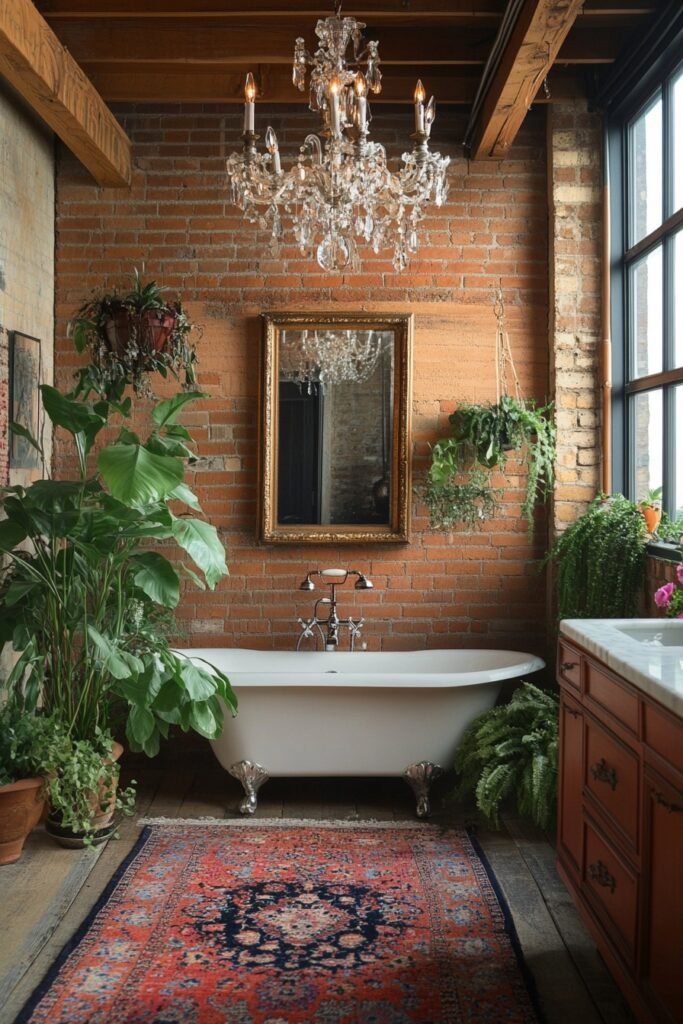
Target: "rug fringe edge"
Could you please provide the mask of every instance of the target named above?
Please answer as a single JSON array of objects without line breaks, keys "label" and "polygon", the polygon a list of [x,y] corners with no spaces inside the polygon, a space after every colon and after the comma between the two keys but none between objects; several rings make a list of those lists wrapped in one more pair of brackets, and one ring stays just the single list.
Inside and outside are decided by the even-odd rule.
[{"label": "rug fringe edge", "polygon": [[372,828],[406,828],[417,829],[442,828],[434,823],[410,820],[348,819],[317,819],[305,818],[301,819],[283,818],[217,818],[206,816],[193,818],[147,817],[138,818],[137,824],[141,826],[166,825],[176,826],[265,827],[282,827],[353,828],[365,827]]}]

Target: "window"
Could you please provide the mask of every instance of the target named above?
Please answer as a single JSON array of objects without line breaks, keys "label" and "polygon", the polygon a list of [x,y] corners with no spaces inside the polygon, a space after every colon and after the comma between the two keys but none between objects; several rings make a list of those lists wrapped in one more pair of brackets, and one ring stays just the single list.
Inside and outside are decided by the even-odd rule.
[{"label": "window", "polygon": [[616,155],[616,172],[611,175],[611,190],[619,204],[613,239],[613,336],[616,343],[623,336],[623,349],[615,357],[615,461],[615,486],[637,501],[661,486],[663,506],[671,517],[683,517],[683,64],[679,66],[643,98],[631,115],[610,126],[610,156]]}]

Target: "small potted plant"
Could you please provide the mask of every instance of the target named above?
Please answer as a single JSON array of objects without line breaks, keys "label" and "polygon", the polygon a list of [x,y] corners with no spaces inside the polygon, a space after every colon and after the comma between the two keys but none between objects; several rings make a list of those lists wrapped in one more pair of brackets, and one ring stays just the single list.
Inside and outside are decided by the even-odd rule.
[{"label": "small potted plant", "polygon": [[683,619],[683,563],[679,563],[676,567],[675,572],[675,580],[666,583],[657,589],[654,595],[654,602],[658,608],[664,611],[667,617]]},{"label": "small potted plant", "polygon": [[197,360],[195,346],[189,338],[193,328],[180,299],[169,301],[165,295],[166,289],[153,281],[143,282],[136,267],[133,273],[132,287],[126,291],[115,290],[94,295],[81,306],[70,321],[68,330],[79,353],[88,352],[91,362],[79,371],[77,395],[94,391],[106,398],[121,399],[126,383],[131,383],[137,394],[151,395],[150,374],[157,372],[166,377],[169,372],[177,379],[184,377],[183,386],[191,389],[196,383],[194,367]]},{"label": "small potted plant", "polygon": [[[224,704],[234,711],[237,703],[225,674],[176,654],[169,644],[169,618],[180,599],[181,574],[196,585],[214,587],[227,573],[225,553],[215,528],[202,518],[199,502],[184,481],[185,462],[192,456],[190,433],[177,420],[187,404],[204,396],[200,393],[183,393],[156,404],[151,411],[152,429],[145,441],[129,428],[130,403],[74,399],[45,384],[41,389],[43,406],[51,422],[71,436],[79,476],[70,480],[45,479],[3,490],[0,502],[5,517],[0,523],[0,651],[6,643],[20,654],[7,685],[30,712],[40,704],[47,714],[59,718],[66,738],[51,750],[54,768],[48,784],[50,801],[63,826],[92,834],[99,826],[86,822],[86,806],[93,798],[99,807],[110,799],[116,772],[114,734],[124,734],[129,748],[154,756],[173,725],[215,739],[222,730]],[[113,427],[116,417],[122,417],[117,437],[99,450],[94,471],[88,458],[103,430]],[[165,553],[170,542],[190,558],[204,582],[192,568],[170,562]],[[11,426],[43,455],[38,441],[20,424]]]},{"label": "small potted plant", "polygon": [[60,729],[58,720],[39,714],[28,714],[17,701],[10,700],[0,707],[0,865],[12,863],[19,859],[27,836],[41,818],[45,804],[45,775],[51,768],[50,749]]},{"label": "small potted plant", "polygon": [[638,502],[638,507],[645,521],[647,534],[652,535],[657,531],[662,518],[662,487],[660,487],[650,490],[642,500]]}]

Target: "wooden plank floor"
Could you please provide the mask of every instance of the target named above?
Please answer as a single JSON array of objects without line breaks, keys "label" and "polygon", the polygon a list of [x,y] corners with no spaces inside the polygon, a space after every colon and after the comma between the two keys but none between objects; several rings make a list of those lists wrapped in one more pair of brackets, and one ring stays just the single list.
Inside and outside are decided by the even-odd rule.
[{"label": "wooden plank floor", "polygon": [[[0,904],[4,926],[0,952],[0,1024],[12,1024],[25,1001],[43,977],[56,956],[87,915],[119,864],[133,847],[139,833],[138,817],[223,817],[236,815],[242,787],[200,752],[163,765],[159,760],[135,766],[134,775],[139,780],[137,814],[121,823],[120,838],[92,851],[61,850],[40,828],[29,837],[20,862],[0,868]],[[543,836],[516,819],[509,819],[503,833],[478,828],[478,837],[511,909],[526,960],[534,978],[547,1024],[627,1024],[632,1019],[584,928],[561,880],[554,869],[554,850]],[[405,820],[413,817],[414,803],[410,790],[401,779],[273,779],[261,789],[258,815],[264,817],[320,819]],[[465,823],[466,813],[448,799],[449,781],[443,780],[435,787],[433,820],[458,826]]]}]

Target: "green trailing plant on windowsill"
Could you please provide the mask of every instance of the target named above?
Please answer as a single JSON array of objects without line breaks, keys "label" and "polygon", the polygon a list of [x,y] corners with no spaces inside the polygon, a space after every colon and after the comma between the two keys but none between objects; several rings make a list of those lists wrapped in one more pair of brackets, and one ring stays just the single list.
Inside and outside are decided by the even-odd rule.
[{"label": "green trailing plant on windowsill", "polygon": [[498,512],[500,491],[490,485],[490,472],[494,469],[504,472],[510,450],[519,453],[526,470],[526,491],[521,511],[531,527],[536,503],[547,499],[554,486],[554,467],[556,455],[556,432],[552,418],[552,405],[538,406],[532,401],[523,401],[504,394],[498,403],[460,406],[449,418],[453,437],[443,439],[434,446],[425,497],[432,527],[453,526],[462,521],[468,528]]},{"label": "green trailing plant on windowsill", "polygon": [[584,514],[559,537],[545,559],[554,562],[559,618],[627,618],[636,614],[643,587],[646,557],[646,526],[638,505],[619,494],[609,496],[599,495],[592,502]]},{"label": "green trailing plant on windowsill", "polygon": [[506,802],[542,829],[549,829],[555,820],[557,799],[558,720],[559,704],[557,696],[526,681],[513,694],[509,703],[489,709],[475,719],[466,730],[456,753],[455,768],[460,775],[457,793],[461,797],[473,794],[478,808],[495,827],[500,827],[500,814]]}]

